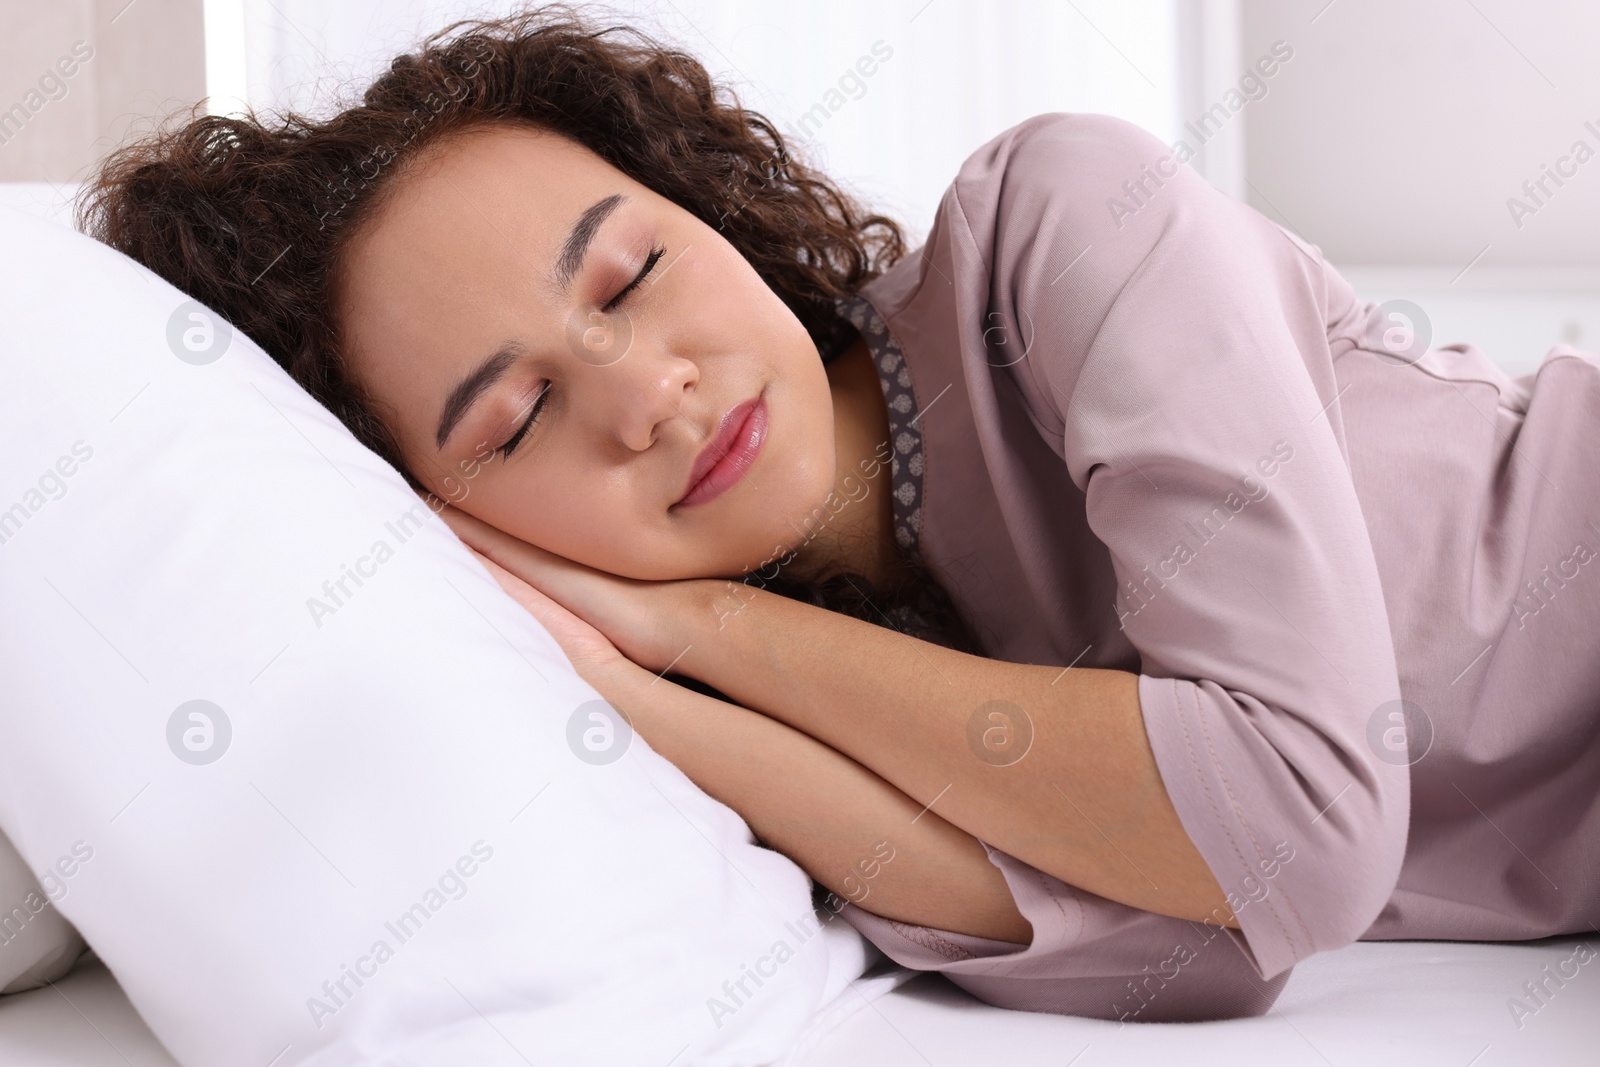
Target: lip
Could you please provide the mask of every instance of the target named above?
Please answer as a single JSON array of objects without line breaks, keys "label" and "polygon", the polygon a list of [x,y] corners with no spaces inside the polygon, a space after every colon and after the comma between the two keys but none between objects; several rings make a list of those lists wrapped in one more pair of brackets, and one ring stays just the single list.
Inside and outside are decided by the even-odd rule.
[{"label": "lip", "polygon": [[687,490],[674,506],[691,506],[710,501],[738,482],[754,463],[766,438],[768,427],[768,413],[762,393],[741,403],[724,413],[716,436],[697,458],[690,476]]}]

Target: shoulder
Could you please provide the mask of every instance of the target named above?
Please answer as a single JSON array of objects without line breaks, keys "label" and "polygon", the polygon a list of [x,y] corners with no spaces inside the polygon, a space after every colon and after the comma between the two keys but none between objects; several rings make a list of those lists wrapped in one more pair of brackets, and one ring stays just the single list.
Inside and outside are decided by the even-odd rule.
[{"label": "shoulder", "polygon": [[968,181],[997,164],[1004,167],[1025,169],[1052,161],[1111,157],[1145,160],[1153,153],[1164,154],[1171,150],[1154,135],[1133,122],[1109,114],[1062,112],[1048,112],[1033,116],[999,133],[971,154],[965,162],[957,179],[958,183]]},{"label": "shoulder", "polygon": [[981,146],[965,160],[952,184],[951,193],[961,210],[975,226],[988,215],[1025,213],[1042,209],[1047,199],[1103,215],[1107,199],[1126,196],[1123,182],[1136,184],[1153,171],[1163,181],[1198,177],[1181,165],[1188,157],[1181,147],[1176,151],[1139,125],[1112,115],[1086,113],[1052,112],[1036,115],[1007,129]]}]

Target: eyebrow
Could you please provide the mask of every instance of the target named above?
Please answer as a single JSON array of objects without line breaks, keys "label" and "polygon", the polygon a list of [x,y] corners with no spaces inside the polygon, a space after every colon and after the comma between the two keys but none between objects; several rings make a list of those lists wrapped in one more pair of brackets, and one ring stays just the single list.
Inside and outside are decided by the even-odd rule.
[{"label": "eyebrow", "polygon": [[506,373],[521,355],[522,347],[515,342],[507,342],[456,385],[445,401],[436,433],[436,448],[442,449],[447,438],[474,402]]},{"label": "eyebrow", "polygon": [[600,199],[584,211],[574,224],[564,242],[556,263],[554,279],[559,292],[565,293],[581,268],[591,243],[603,224],[613,211],[629,199],[625,194],[616,193]]},{"label": "eyebrow", "polygon": [[[488,390],[510,369],[522,352],[522,346],[514,342],[506,342],[454,387],[445,400],[436,432],[436,448],[441,450],[456,426],[479,397]],[[624,194],[616,193],[603,198],[585,209],[570,229],[558,255],[554,273],[554,279],[558,292],[565,294],[581,269],[593,240],[608,217],[629,198]]]}]

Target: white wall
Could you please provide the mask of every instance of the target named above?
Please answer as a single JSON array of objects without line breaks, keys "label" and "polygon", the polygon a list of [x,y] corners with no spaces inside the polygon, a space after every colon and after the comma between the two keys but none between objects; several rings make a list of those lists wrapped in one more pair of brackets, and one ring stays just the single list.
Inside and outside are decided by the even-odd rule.
[{"label": "white wall", "polygon": [[[1600,36],[1600,4],[1575,0],[1243,0],[1241,46],[1251,56],[1280,38],[1296,52],[1269,97],[1251,105],[1245,164],[1248,202],[1319,247],[1368,300],[1404,297],[1421,305],[1434,321],[1434,344],[1470,341],[1512,373],[1528,373],[1557,340],[1600,352],[1600,70],[1593,53]],[[1561,164],[1570,175],[1529,197],[1522,187],[1558,165],[1581,140],[1595,156]],[[1510,209],[1513,197],[1533,210]]]},{"label": "white wall", "polygon": [[[618,22],[636,25],[689,50],[828,170],[902,221],[918,242],[926,232],[939,197],[967,155],[1001,130],[1037,113],[1060,109],[1118,114],[1169,140],[1177,133],[1183,83],[1178,71],[1177,0],[1077,0],[1073,5],[1043,0],[896,0],[868,5],[853,0],[623,0],[606,6]],[[208,18],[215,27],[238,25],[226,38],[246,66],[212,69],[212,90],[222,111],[239,95],[258,106],[291,106],[320,113],[338,99],[340,86],[362,86],[390,57],[456,17],[507,10],[501,0],[207,0]],[[856,89],[845,74],[879,42],[892,56]],[[839,102],[844,104],[797,133],[803,115],[820,102]],[[849,92],[830,97],[844,78]]]},{"label": "white wall", "polygon": [[1316,17],[1328,0],[1245,0],[1244,50],[1252,55],[1280,36],[1293,44],[1296,53],[1271,97],[1253,106],[1247,168],[1254,187],[1250,201],[1263,211],[1278,211],[1337,262],[1464,267],[1484,250],[1481,267],[1524,264],[1600,266],[1600,156],[1568,169],[1576,173],[1518,225],[1506,205],[1578,141],[1600,153],[1600,4],[1576,0],[1339,0]]},{"label": "white wall", "polygon": [[[1588,52],[1600,38],[1600,4],[1578,0],[1152,0],[897,0],[869,5],[850,0],[614,0],[603,9],[687,49],[834,173],[922,239],[940,195],[967,153],[1029,114],[1055,110],[1101,111],[1139,123],[1164,140],[1199,144],[1190,125],[1241,86],[1241,77],[1282,40],[1295,51],[1225,122],[1192,163],[1207,179],[1320,246],[1367,300],[1407,297],[1431,314],[1435,344],[1469,340],[1516,374],[1530,371],[1557,340],[1600,351],[1600,67]],[[288,106],[319,112],[352,100],[389,57],[456,17],[505,11],[513,0],[204,0],[205,83],[213,111]],[[104,20],[100,38],[129,45],[128,71],[156,63],[161,78],[131,81],[108,117],[122,123],[179,102],[163,77],[191,67],[199,0],[142,0],[111,23],[122,0],[0,0],[13,39],[0,53],[30,57],[37,37],[52,48],[72,20]],[[21,140],[1,147],[18,178],[76,178],[111,141],[102,133],[92,152],[71,96],[41,112],[30,138],[52,128],[84,155],[59,173],[27,161]],[[58,214],[71,186],[0,186],[0,200]],[[893,55],[852,91],[829,97],[849,68],[879,40]],[[1523,188],[1565,157],[1569,177],[1532,199]],[[808,109],[839,101],[822,124],[796,130]],[[8,66],[18,87],[43,68],[29,58]],[[157,16],[181,21],[152,43],[146,25]],[[1579,166],[1568,155],[1580,139],[1598,154]],[[1513,219],[1508,199],[1532,208]]]},{"label": "white wall", "polygon": [[200,0],[45,0],[0,0],[0,182],[78,182],[88,174],[105,150],[152,117],[196,103],[204,89]]}]

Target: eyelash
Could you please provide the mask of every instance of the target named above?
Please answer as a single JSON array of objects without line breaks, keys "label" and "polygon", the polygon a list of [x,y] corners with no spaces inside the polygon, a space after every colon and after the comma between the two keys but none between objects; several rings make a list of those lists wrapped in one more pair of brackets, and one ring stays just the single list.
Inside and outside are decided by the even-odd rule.
[{"label": "eyelash", "polygon": [[664,246],[656,246],[651,251],[638,275],[604,306],[600,309],[605,312],[611,312],[621,305],[625,298],[649,276],[658,262],[665,252]]},{"label": "eyelash", "polygon": [[[665,253],[665,246],[656,246],[652,250],[637,276],[615,296],[602,307],[602,311],[611,312],[621,305],[627,296],[646,280]],[[542,411],[552,383],[547,382],[528,417],[511,438],[496,451],[504,458],[508,458],[537,421],[538,416]]]},{"label": "eyelash", "polygon": [[538,416],[542,411],[552,383],[546,382],[528,417],[522,425],[508,441],[496,451],[503,457],[508,459],[513,451],[536,422]]}]

